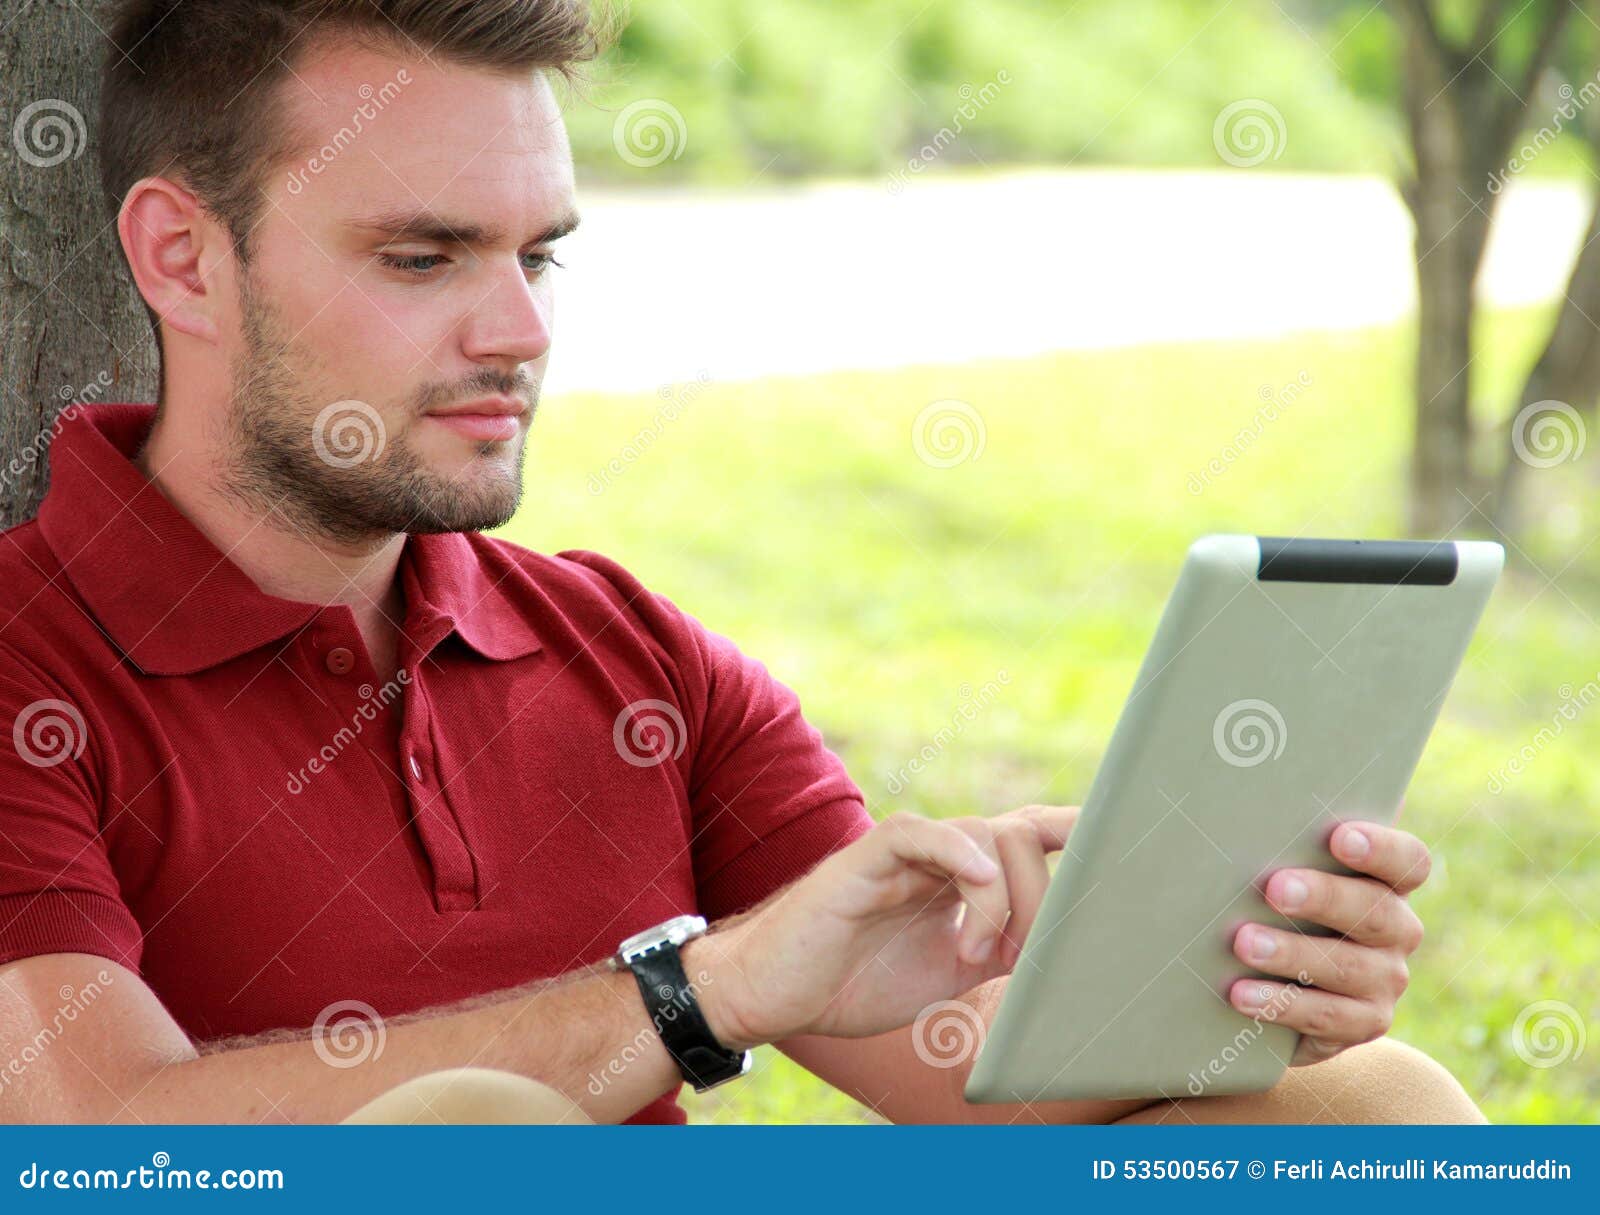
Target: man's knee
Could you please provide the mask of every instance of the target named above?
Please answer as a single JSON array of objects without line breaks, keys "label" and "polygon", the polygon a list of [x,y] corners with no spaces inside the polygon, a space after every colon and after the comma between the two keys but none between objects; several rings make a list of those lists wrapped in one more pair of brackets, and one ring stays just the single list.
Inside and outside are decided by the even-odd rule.
[{"label": "man's knee", "polygon": [[576,1104],[550,1087],[520,1075],[500,1070],[473,1067],[442,1070],[418,1076],[378,1095],[342,1121],[351,1124],[521,1124],[586,1123],[590,1121]]},{"label": "man's knee", "polygon": [[1483,1123],[1487,1120],[1454,1076],[1445,1067],[1423,1051],[1388,1036],[1348,1050],[1324,1063],[1289,1070],[1272,1094],[1305,1117],[1296,1120],[1351,1123]]},{"label": "man's knee", "polygon": [[1309,1066],[1290,1068],[1273,1088],[1263,1093],[1184,1098],[1147,1107],[1119,1121],[1134,1123],[1392,1124],[1397,1123],[1455,1124],[1487,1121],[1451,1073],[1424,1052],[1388,1037],[1349,1049],[1329,1061]]}]

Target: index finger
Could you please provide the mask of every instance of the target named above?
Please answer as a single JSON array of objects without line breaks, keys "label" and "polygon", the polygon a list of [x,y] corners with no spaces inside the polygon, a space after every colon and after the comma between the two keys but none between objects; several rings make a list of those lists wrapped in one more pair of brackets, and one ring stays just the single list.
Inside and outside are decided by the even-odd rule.
[{"label": "index finger", "polygon": [[1377,879],[1404,896],[1414,890],[1426,880],[1431,868],[1431,857],[1426,846],[1418,837],[1400,829],[1369,822],[1357,821],[1342,824],[1333,831],[1329,847],[1334,857],[1358,872]]},{"label": "index finger", "polygon": [[1066,840],[1078,818],[1081,810],[1080,806],[1060,806],[1035,804],[1021,807],[1016,814],[1032,823],[1038,835],[1042,847],[1049,853],[1064,848]]}]

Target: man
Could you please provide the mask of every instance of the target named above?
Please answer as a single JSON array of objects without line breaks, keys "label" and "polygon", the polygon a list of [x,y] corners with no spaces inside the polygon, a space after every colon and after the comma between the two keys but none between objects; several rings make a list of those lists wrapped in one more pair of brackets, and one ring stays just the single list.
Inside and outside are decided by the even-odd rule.
[{"label": "man", "polygon": [[[1341,827],[1333,849],[1366,879],[1284,870],[1266,887],[1270,901],[1341,934],[1326,942],[1247,925],[1233,942],[1243,964],[1310,985],[1241,978],[1230,998],[1271,1002],[1303,1037],[1292,1076],[1263,1096],[972,1108],[960,1098],[966,1067],[935,1067],[910,1023],[945,1000],[989,1018],[1076,812],[1051,806],[946,823],[898,815],[874,827],[842,766],[763,667],[596,553],[535,554],[477,534],[510,518],[551,338],[555,243],[577,223],[570,152],[548,77],[592,56],[595,38],[580,0],[127,0],[111,30],[100,131],[103,178],[132,276],[151,313],[163,354],[160,405],[76,409],[51,447],[52,486],[39,515],[0,544],[0,719],[13,725],[0,786],[0,1054],[0,1116],[21,1120],[680,1120],[679,1083],[730,1080],[766,1042],[893,1119],[1479,1119],[1449,1074],[1418,1053],[1383,1041],[1421,927],[1404,898],[1426,876],[1427,852],[1411,835],[1368,824]],[[678,919],[695,913],[718,923],[709,936]]]}]

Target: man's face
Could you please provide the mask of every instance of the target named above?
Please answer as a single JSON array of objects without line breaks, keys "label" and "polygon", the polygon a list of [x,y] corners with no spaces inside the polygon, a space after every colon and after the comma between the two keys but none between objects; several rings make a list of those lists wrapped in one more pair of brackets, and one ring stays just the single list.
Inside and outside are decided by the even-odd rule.
[{"label": "man's face", "polygon": [[553,241],[574,223],[571,155],[555,99],[544,77],[515,78],[420,58],[393,58],[344,46],[312,52],[296,66],[282,93],[303,146],[266,184],[266,215],[250,235],[250,263],[240,271],[239,311],[229,356],[233,400],[227,418],[228,486],[262,509],[275,509],[295,525],[347,540],[376,539],[387,533],[472,530],[504,523],[517,504],[524,444],[539,395],[551,339]]}]

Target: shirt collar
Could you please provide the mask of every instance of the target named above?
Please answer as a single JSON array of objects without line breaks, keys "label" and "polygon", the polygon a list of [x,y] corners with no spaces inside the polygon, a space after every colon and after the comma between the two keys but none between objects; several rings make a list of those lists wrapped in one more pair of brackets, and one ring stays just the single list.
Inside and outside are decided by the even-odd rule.
[{"label": "shirt collar", "polygon": [[[310,622],[324,607],[266,595],[131,462],[154,421],[153,404],[78,404],[68,410],[50,447],[50,486],[39,512],[39,526],[69,581],[112,641],[146,674],[190,675],[280,639]],[[527,616],[513,605],[482,559],[492,543],[474,535],[450,533],[409,537],[400,565],[407,602],[406,633],[435,641],[452,630],[474,650],[490,659],[518,658],[540,648]]]}]

